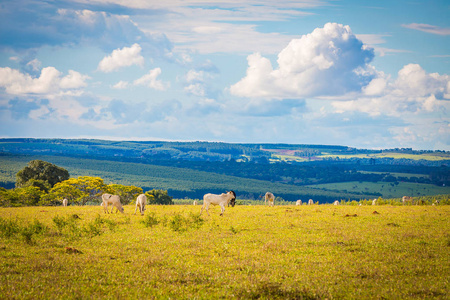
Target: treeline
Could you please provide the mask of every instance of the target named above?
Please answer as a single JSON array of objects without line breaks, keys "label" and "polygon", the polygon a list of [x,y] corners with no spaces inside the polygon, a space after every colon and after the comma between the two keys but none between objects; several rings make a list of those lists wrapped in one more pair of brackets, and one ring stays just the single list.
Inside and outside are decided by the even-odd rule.
[{"label": "treeline", "polygon": [[[18,138],[16,139],[0,139],[0,152],[7,153],[26,154],[61,155],[73,157],[87,157],[99,159],[121,159],[128,161],[147,163],[163,160],[210,161],[224,162],[229,160],[260,163],[279,162],[283,161],[272,154],[278,151],[292,151],[294,155],[308,159],[316,160],[323,154],[340,155],[377,154],[384,150],[359,149],[343,146],[320,145],[270,144],[236,144],[217,142],[174,142],[152,141],[114,141],[79,139],[40,139]],[[415,161],[410,159],[398,160],[400,159],[372,158],[368,159],[346,158],[345,161],[362,164],[389,164],[393,161],[403,164],[426,165],[438,166],[450,162],[450,155],[444,151],[435,151],[443,158],[448,157],[447,161]],[[339,158],[322,158],[318,160],[325,160],[329,163],[337,163],[344,160]],[[397,149],[402,153],[410,153],[411,149]],[[412,151],[416,154],[431,152],[429,151]]]},{"label": "treeline", "polygon": [[[89,203],[97,204],[101,202],[101,195],[107,193],[117,195],[120,197],[122,204],[128,204],[135,199],[139,195],[143,193],[143,189],[135,186],[129,186],[113,183],[109,184],[105,184],[102,178],[96,177],[83,176],[76,178],[70,178],[69,172],[64,168],[48,162],[40,160],[31,160],[24,168],[17,172],[15,188],[8,190],[4,188],[0,188],[0,206],[22,206],[45,205],[60,205],[65,198],[70,204],[85,205]],[[157,190],[146,191],[147,198],[149,204],[173,204],[172,197],[168,196],[167,191]]]}]

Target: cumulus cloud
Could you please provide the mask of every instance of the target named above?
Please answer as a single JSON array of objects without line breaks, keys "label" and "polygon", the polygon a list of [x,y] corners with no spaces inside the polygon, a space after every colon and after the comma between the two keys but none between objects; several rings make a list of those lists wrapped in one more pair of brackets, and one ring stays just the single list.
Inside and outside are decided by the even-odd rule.
[{"label": "cumulus cloud", "polygon": [[237,83],[230,87],[230,92],[234,95],[253,98],[261,97],[278,99],[289,98],[299,98],[317,96],[340,95],[354,91],[359,91],[375,77],[373,73],[366,71],[368,64],[374,57],[374,50],[366,46],[353,34],[349,26],[333,23],[328,23],[322,28],[317,28],[311,33],[303,36],[299,39],[292,40],[278,55],[278,69],[273,68],[270,60],[257,53],[248,56],[247,60],[249,65],[246,76]]},{"label": "cumulus cloud", "polygon": [[89,76],[81,74],[75,71],[70,70],[68,75],[62,77],[62,73],[53,67],[47,67],[42,69],[39,77],[33,77],[28,74],[22,73],[18,70],[7,67],[5,68],[0,68],[0,87],[3,87],[8,94],[20,95],[27,94],[48,94],[55,93],[66,90],[78,89],[86,86],[86,80],[89,79]]},{"label": "cumulus cloud", "polygon": [[165,90],[169,87],[170,87],[170,83],[169,82],[165,82],[157,79],[158,77],[162,72],[160,68],[156,68],[151,70],[150,69],[149,73],[134,81],[134,85],[141,85],[146,86],[153,89],[162,91]]},{"label": "cumulus cloud", "polygon": [[403,24],[402,27],[421,31],[433,34],[442,35],[450,35],[450,28],[443,28],[441,27],[428,24],[414,23],[410,23],[412,24]]},{"label": "cumulus cloud", "polygon": [[110,72],[115,71],[121,68],[130,66],[135,65],[144,66],[144,59],[141,54],[141,48],[139,44],[135,43],[130,47],[125,47],[121,49],[117,49],[112,52],[111,55],[104,57],[100,62],[98,66],[98,70],[105,72]]},{"label": "cumulus cloud", "polygon": [[331,103],[338,113],[349,111],[363,112],[373,116],[377,116],[383,114],[393,116],[400,116],[405,113],[414,113],[412,114],[449,110],[450,108],[450,91],[450,76],[436,73],[427,73],[420,65],[414,64],[408,64],[399,71],[396,80],[390,80],[387,78],[380,77],[371,81],[364,91],[365,93],[358,96],[356,100],[346,101],[335,101]]}]

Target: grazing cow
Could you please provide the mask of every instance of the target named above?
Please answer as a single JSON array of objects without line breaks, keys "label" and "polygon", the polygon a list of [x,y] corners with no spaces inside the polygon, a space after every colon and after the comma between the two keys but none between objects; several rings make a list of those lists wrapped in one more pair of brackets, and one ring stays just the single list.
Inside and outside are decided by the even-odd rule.
[{"label": "grazing cow", "polygon": [[265,205],[267,201],[269,206],[274,206],[274,202],[275,198],[273,194],[274,193],[268,192],[265,194]]},{"label": "grazing cow", "polygon": [[193,205],[198,205],[198,204],[197,200],[194,200],[193,203]]},{"label": "grazing cow", "polygon": [[235,204],[236,195],[234,191],[229,191],[229,192],[218,195],[209,193],[204,195],[203,198],[203,205],[201,209],[200,216],[202,213],[203,209],[205,209],[209,217],[209,206],[210,204],[215,205],[219,205],[221,208],[221,212],[220,216],[223,216],[223,214],[225,210],[225,207],[229,202],[233,208]]},{"label": "grazing cow", "polygon": [[140,194],[137,198],[136,202],[136,206],[134,214],[136,214],[137,209],[139,208],[141,215],[144,215],[145,208],[147,200],[147,198],[145,194]]},{"label": "grazing cow", "polygon": [[300,199],[296,201],[296,205],[299,206],[303,205],[302,204],[302,199],[301,201]]},{"label": "grazing cow", "polygon": [[403,196],[402,199],[403,206],[404,205],[408,203],[412,203],[411,204],[413,203],[413,198],[408,196]]},{"label": "grazing cow", "polygon": [[377,199],[373,199],[372,201],[372,205],[377,205]]},{"label": "grazing cow", "polygon": [[308,205],[313,205],[314,203],[315,202],[311,199],[308,200]]},{"label": "grazing cow", "polygon": [[340,204],[338,200],[337,200],[332,204],[337,205],[339,205]]},{"label": "grazing cow", "polygon": [[62,201],[62,205],[65,207],[68,206],[68,199],[66,198],[65,197]]},{"label": "grazing cow", "polygon": [[102,201],[103,201],[102,205],[104,209],[105,213],[109,213],[108,209],[108,205],[111,205],[111,213],[113,212],[113,208],[116,207],[116,214],[118,210],[119,211],[124,214],[124,210],[122,206],[120,201],[120,197],[117,195],[113,195],[105,193],[105,194],[102,195]]}]

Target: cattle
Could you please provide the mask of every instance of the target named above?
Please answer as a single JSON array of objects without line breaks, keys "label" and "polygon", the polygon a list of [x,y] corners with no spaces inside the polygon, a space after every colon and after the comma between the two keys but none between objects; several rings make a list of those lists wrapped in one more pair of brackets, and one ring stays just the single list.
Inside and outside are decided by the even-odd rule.
[{"label": "cattle", "polygon": [[377,199],[373,199],[372,201],[372,205],[377,205]]},{"label": "cattle", "polygon": [[102,195],[102,204],[105,213],[109,213],[108,209],[108,205],[111,205],[111,213],[113,212],[113,208],[116,207],[116,214],[118,210],[119,211],[122,213],[124,213],[124,209],[123,208],[120,201],[120,197],[117,195],[113,195],[106,193]]},{"label": "cattle", "polygon": [[403,195],[402,200],[403,205],[410,203],[411,205],[413,202],[413,198],[408,196],[404,196]]},{"label": "cattle", "polygon": [[336,202],[335,200],[333,204],[335,205],[339,205],[340,204],[338,200],[336,200]]},{"label": "cattle", "polygon": [[145,208],[147,200],[147,198],[145,194],[140,194],[137,198],[136,202],[136,206],[134,214],[136,214],[137,209],[139,208],[141,215],[144,215]]},{"label": "cattle", "polygon": [[302,199],[301,201],[300,199],[296,201],[296,205],[299,206],[303,205],[302,204]]},{"label": "cattle", "polygon": [[68,206],[68,199],[66,198],[65,197],[62,201],[62,205],[65,207]]},{"label": "cattle", "polygon": [[315,202],[311,199],[308,200],[308,205],[313,205],[314,203]]},{"label": "cattle", "polygon": [[227,193],[223,193],[220,195],[213,194],[209,193],[204,195],[203,198],[203,205],[201,209],[200,215],[202,214],[203,210],[204,209],[205,209],[209,217],[209,206],[210,204],[215,205],[219,205],[221,208],[221,212],[220,216],[223,216],[223,214],[225,210],[225,207],[229,202],[233,208],[235,204],[236,195],[234,191],[228,191]]},{"label": "cattle", "polygon": [[269,192],[268,191],[265,195],[265,205],[267,202],[269,206],[274,206],[274,202],[275,198],[273,193]]},{"label": "cattle", "polygon": [[194,200],[193,203],[193,205],[198,205],[198,204],[197,200]]}]

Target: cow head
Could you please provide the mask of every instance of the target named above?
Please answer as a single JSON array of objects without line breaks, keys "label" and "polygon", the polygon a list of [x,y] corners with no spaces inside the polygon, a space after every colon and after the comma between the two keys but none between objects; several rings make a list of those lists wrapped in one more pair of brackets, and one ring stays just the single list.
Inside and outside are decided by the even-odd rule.
[{"label": "cow head", "polygon": [[234,197],[230,200],[230,204],[233,208],[235,206],[236,196],[235,192],[233,191],[231,191],[227,193],[234,195],[232,196]]}]

